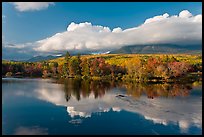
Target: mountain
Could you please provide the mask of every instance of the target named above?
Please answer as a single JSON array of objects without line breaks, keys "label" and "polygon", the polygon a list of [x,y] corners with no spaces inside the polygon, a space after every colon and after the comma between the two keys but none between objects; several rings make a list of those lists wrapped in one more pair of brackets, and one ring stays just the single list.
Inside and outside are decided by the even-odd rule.
[{"label": "mountain", "polygon": [[136,53],[141,54],[146,54],[163,53],[167,54],[172,53],[201,53],[202,51],[202,45],[191,45],[185,46],[170,44],[148,44],[146,45],[136,45],[124,46],[117,50],[111,51],[110,54],[132,54]]},{"label": "mountain", "polygon": [[61,57],[62,55],[57,56],[55,55],[56,56],[50,55],[46,56],[39,56],[33,57],[26,61],[27,62],[37,62],[49,60]]},{"label": "mountain", "polygon": [[[77,50],[69,51],[71,56],[78,55],[78,54],[82,55],[101,54],[136,54],[134,53],[141,54],[157,54],[155,53],[162,54],[170,54],[181,53],[181,54],[185,53],[194,54],[198,53],[202,53],[202,45],[192,45],[184,46],[172,44],[146,44],[144,45],[132,45],[124,46],[119,49],[110,51],[85,51],[81,52]],[[66,52],[65,52],[58,55],[40,56],[33,57],[28,60],[25,61],[29,62],[36,62],[49,60],[65,56]]]}]

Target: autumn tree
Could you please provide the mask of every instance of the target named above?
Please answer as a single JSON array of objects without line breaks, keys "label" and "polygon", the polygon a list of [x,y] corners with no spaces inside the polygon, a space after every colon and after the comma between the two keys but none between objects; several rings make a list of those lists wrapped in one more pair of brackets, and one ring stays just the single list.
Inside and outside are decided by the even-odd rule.
[{"label": "autumn tree", "polygon": [[101,58],[96,58],[92,60],[90,66],[90,70],[91,76],[101,76],[110,75],[111,73],[111,65],[110,65],[107,63],[105,63],[105,59],[100,57]]},{"label": "autumn tree", "polygon": [[146,70],[148,74],[148,78],[156,77],[157,76],[157,72],[156,71],[158,66],[160,66],[158,70],[158,71],[162,69],[162,63],[161,58],[151,57],[149,58],[148,58],[146,66]]},{"label": "autumn tree", "polygon": [[80,56],[76,56],[78,57],[74,56],[70,58],[69,65],[69,73],[71,76],[75,76],[76,75],[81,76],[81,66],[80,68],[81,61]]},{"label": "autumn tree", "polygon": [[96,58],[92,60],[90,64],[90,72],[91,76],[100,76],[99,63],[98,59]]},{"label": "autumn tree", "polygon": [[90,61],[86,58],[84,58],[81,63],[80,65],[81,69],[81,74],[84,76],[89,77],[90,75]]},{"label": "autumn tree", "polygon": [[66,64],[65,62],[62,66],[62,77],[63,77],[67,78],[69,75],[69,71],[67,62]]},{"label": "autumn tree", "polygon": [[179,62],[173,61],[175,62],[170,62],[168,63],[168,67],[170,72],[170,76],[173,77],[177,77],[187,74],[187,73],[191,68],[192,66],[189,64],[185,62]]},{"label": "autumn tree", "polygon": [[55,75],[57,74],[57,71],[58,63],[56,62],[53,62],[49,63],[49,65],[54,76]]}]

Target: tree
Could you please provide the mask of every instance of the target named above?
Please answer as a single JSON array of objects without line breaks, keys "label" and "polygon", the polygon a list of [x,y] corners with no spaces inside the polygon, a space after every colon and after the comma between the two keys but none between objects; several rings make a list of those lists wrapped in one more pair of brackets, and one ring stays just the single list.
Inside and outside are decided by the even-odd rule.
[{"label": "tree", "polygon": [[97,58],[96,58],[92,60],[90,64],[90,72],[91,76],[100,76],[100,71],[98,65],[99,67],[99,63]]},{"label": "tree", "polygon": [[169,74],[168,68],[166,64],[161,64],[157,66],[154,72],[154,75],[157,77],[161,77],[165,79],[169,78],[168,77],[168,72]]},{"label": "tree", "polygon": [[81,61],[80,56],[76,56],[78,57],[74,56],[70,58],[69,65],[69,74],[72,76],[78,75],[81,76],[81,66],[80,68]]},{"label": "tree", "polygon": [[57,70],[58,64],[57,62],[53,62],[49,64],[51,68],[52,73],[55,75],[57,74]]},{"label": "tree", "polygon": [[62,76],[66,78],[69,76],[69,72],[68,65],[67,63],[64,63],[62,67]]},{"label": "tree", "polygon": [[139,58],[132,58],[134,59],[127,60],[125,63],[125,64],[127,71],[128,75],[127,75],[130,79],[139,80],[146,78],[146,69],[144,65],[143,60],[142,60]]},{"label": "tree", "polygon": [[67,64],[68,63],[70,58],[71,58],[71,57],[68,51],[67,51],[65,56],[65,60]]},{"label": "tree", "polygon": [[149,78],[157,76],[156,75],[156,73],[157,67],[161,65],[162,63],[161,58],[151,57],[149,58],[148,58],[146,66],[146,70],[148,74],[148,76]]},{"label": "tree", "polygon": [[193,67],[191,65],[185,62],[179,62],[173,61],[175,62],[170,62],[167,64],[170,72],[170,76],[173,77],[171,76],[176,77],[177,77],[187,74],[187,72]]},{"label": "tree", "polygon": [[100,57],[101,58],[96,58],[91,61],[90,68],[90,72],[92,76],[101,76],[110,75],[111,73],[111,65],[110,65],[106,63],[105,64],[105,59]]},{"label": "tree", "polygon": [[71,56],[70,55],[68,51],[67,50],[65,57],[65,63],[64,63],[62,68],[63,76],[64,77],[68,77],[70,74],[69,68],[68,68],[70,64],[69,64]]},{"label": "tree", "polygon": [[86,58],[84,58],[80,64],[81,70],[81,74],[84,76],[89,77],[90,75],[90,63],[88,59]]}]

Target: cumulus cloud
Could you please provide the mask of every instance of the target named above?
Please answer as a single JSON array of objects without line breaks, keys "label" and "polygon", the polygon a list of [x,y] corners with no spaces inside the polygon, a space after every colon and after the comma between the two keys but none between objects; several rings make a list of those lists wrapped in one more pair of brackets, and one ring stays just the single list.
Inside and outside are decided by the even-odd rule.
[{"label": "cumulus cloud", "polygon": [[68,26],[66,32],[58,33],[53,36],[46,39],[40,40],[35,43],[36,47],[35,46],[34,50],[44,52],[50,51],[71,50],[92,50],[111,49],[115,49],[125,45],[140,44],[163,43],[186,44],[192,44],[201,42],[202,38],[202,14],[194,16],[187,10],[182,10],[177,17],[177,15],[173,15],[171,16],[167,13],[147,19],[145,21],[141,26],[135,27],[123,30],[120,28],[115,28],[111,31],[109,27],[97,25],[94,25],[89,22],[81,23],[77,24],[73,22]]},{"label": "cumulus cloud", "polygon": [[17,10],[22,12],[27,11],[33,11],[38,10],[36,11],[48,8],[50,5],[54,5],[54,2],[11,2],[11,4],[13,4]]},{"label": "cumulus cloud", "polygon": [[144,24],[154,22],[163,20],[168,18],[169,16],[169,14],[165,13],[165,14],[153,17],[153,18],[146,19],[144,23]]},{"label": "cumulus cloud", "polygon": [[[196,44],[201,44],[202,40],[202,14],[197,15],[193,15],[187,10],[183,10],[177,15],[170,15],[167,13],[150,18],[146,19],[142,25],[131,28],[125,29],[124,30],[119,27],[115,28],[112,31],[108,26],[94,25],[89,22],[80,23],[78,24],[73,22],[68,25],[66,31],[59,33],[45,39],[40,40],[32,43],[24,44],[26,48],[31,45],[33,51],[44,54],[48,53],[60,52],[68,50],[71,51],[94,51],[103,50],[108,51],[119,48],[126,45],[149,44],[161,44],[165,43],[185,45]],[[21,45],[22,49],[24,47]]]},{"label": "cumulus cloud", "polygon": [[183,11],[179,13],[179,17],[182,18],[187,18],[192,17],[192,14],[187,10],[183,10]]}]

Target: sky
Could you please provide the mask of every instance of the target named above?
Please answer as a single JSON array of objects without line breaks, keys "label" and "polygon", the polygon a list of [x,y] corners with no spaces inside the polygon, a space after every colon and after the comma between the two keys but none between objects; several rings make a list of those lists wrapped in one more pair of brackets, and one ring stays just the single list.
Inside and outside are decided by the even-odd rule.
[{"label": "sky", "polygon": [[163,43],[172,43],[184,45],[201,43],[202,39],[202,2],[2,2],[2,39],[3,59],[14,59],[19,60],[29,58],[33,56],[57,53],[67,50],[77,50],[81,51],[88,50],[102,50],[106,51],[120,48],[122,46],[136,44]]}]

